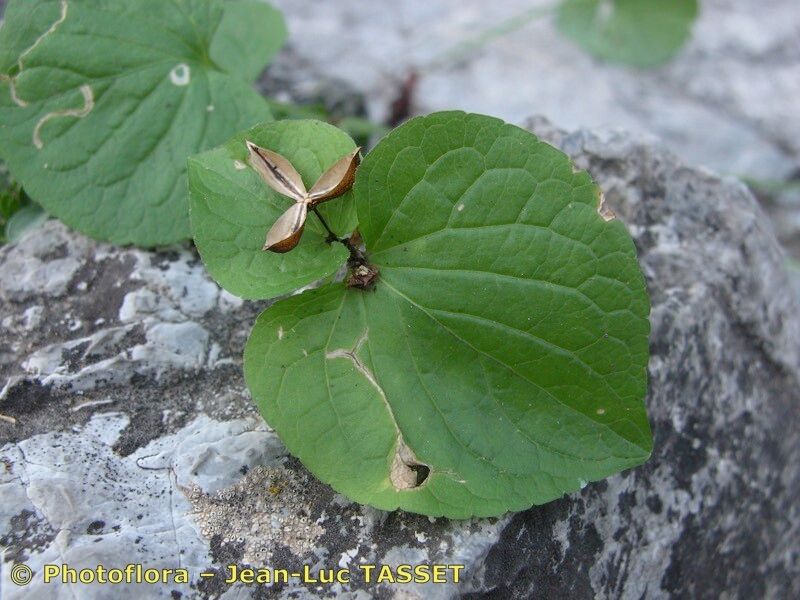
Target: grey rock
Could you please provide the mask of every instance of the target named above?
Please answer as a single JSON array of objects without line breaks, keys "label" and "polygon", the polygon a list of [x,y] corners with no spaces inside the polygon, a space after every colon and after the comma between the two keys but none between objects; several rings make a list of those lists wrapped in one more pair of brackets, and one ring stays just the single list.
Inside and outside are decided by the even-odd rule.
[{"label": "grey rock", "polygon": [[338,77],[335,71],[322,72],[319,68],[297,52],[294,47],[294,42],[290,39],[287,46],[277,56],[264,72],[257,83],[258,90],[267,97],[283,103],[322,109],[328,119],[335,121],[347,117],[366,117],[367,109],[365,99],[361,92],[351,83]]},{"label": "grey rock", "polygon": [[20,248],[12,246],[9,253],[11,255],[4,272],[5,277],[3,293],[8,297],[17,301],[25,301],[39,294],[54,297],[62,296],[81,265],[80,257],[86,250],[85,244],[72,255],[64,255],[64,238],[44,236],[35,236],[26,247],[24,256],[20,255]]},{"label": "grey rock", "polygon": [[[241,351],[251,324],[267,303],[243,302],[218,290],[188,246],[149,252],[94,243],[54,222],[0,251],[0,306],[5,334],[0,341],[0,416],[0,545],[7,546],[6,561],[27,563],[39,574],[44,563],[114,567],[137,561],[152,567],[188,568],[190,584],[114,587],[114,598],[168,597],[178,591],[186,598],[322,598],[574,597],[578,598],[793,597],[800,595],[799,441],[800,314],[771,225],[744,184],[687,166],[652,141],[621,134],[565,133],[536,118],[528,126],[570,154],[600,182],[609,204],[634,235],[653,302],[649,410],[656,438],[654,457],[643,467],[615,476],[547,505],[497,519],[449,521],[355,505],[315,479],[290,455],[251,404],[241,375]],[[222,583],[227,563],[289,568],[350,567],[373,562],[388,564],[427,562],[466,565],[460,584],[365,585],[356,574],[351,585],[277,584],[267,588]],[[2,569],[3,598],[108,598],[108,588],[92,585],[15,587]],[[36,278],[19,278],[27,269],[51,269],[54,260],[76,265],[55,288]],[[41,253],[42,238],[58,251]],[[202,580],[202,570],[218,574]]]},{"label": "grey rock", "polygon": [[406,0],[402,2],[345,0],[323,3],[312,0],[272,0],[287,16],[295,51],[324,72],[335,73],[364,94],[372,117],[383,120],[408,71],[419,72],[416,110],[421,113],[455,108],[494,115],[517,123],[533,112],[546,115],[563,128],[620,126],[630,131],[656,134],[681,156],[696,164],[708,165],[722,172],[765,178],[784,178],[800,165],[800,113],[795,106],[800,90],[800,45],[797,40],[798,7],[795,0],[703,0],[692,40],[670,64],[647,72],[597,61],[558,32],[552,14],[546,14],[518,29],[449,60],[446,55],[454,48],[537,7],[555,6],[553,0],[505,0],[488,10],[482,0]]},{"label": "grey rock", "polygon": [[800,179],[796,178],[791,181],[780,185],[776,192],[759,194],[759,199],[763,201],[765,208],[773,219],[779,240],[796,259],[800,261]]}]

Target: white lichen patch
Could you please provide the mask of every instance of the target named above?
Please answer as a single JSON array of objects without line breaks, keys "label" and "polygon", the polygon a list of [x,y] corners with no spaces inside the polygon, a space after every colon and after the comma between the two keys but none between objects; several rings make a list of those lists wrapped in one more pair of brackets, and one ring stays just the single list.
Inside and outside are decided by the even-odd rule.
[{"label": "white lichen patch", "polygon": [[192,515],[204,537],[209,539],[218,535],[224,544],[243,545],[243,563],[264,564],[271,560],[273,549],[278,545],[287,546],[295,555],[302,556],[316,549],[318,540],[325,530],[310,517],[311,509],[303,501],[306,484],[294,472],[278,467],[257,466],[237,483],[212,494],[206,494],[196,487],[188,491],[187,496],[193,508]]},{"label": "white lichen patch", "polygon": [[83,97],[83,106],[79,108],[64,109],[48,113],[39,120],[33,130],[32,140],[35,147],[40,150],[43,148],[44,144],[41,138],[41,128],[49,121],[56,118],[66,117],[83,118],[89,114],[94,107],[94,98],[92,88],[88,85],[81,85],[80,90]]},{"label": "white lichen patch", "polygon": [[191,80],[191,68],[185,63],[180,63],[171,70],[169,75],[171,83],[176,86],[185,86],[189,84]]}]

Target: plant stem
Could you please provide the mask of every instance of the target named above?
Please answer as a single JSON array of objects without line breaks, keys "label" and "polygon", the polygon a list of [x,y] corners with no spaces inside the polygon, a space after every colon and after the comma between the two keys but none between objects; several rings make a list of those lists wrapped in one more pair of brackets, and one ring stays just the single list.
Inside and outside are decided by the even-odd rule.
[{"label": "plant stem", "polygon": [[332,230],[319,212],[316,206],[311,208],[311,212],[315,214],[327,232],[328,234],[327,243],[338,242],[342,244],[348,249],[350,256],[348,261],[351,266],[368,265],[365,254],[352,242],[350,238],[342,238],[332,231]]},{"label": "plant stem", "polygon": [[326,241],[329,243],[335,241],[341,241],[338,235],[333,232],[325,220],[319,212],[316,206],[315,206],[310,209],[317,217],[327,232],[328,234],[328,238]]}]

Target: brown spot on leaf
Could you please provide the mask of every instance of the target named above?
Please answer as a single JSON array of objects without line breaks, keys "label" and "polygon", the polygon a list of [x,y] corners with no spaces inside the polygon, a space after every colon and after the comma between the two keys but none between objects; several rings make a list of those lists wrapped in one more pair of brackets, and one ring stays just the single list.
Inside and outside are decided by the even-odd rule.
[{"label": "brown spot on leaf", "polygon": [[379,275],[378,269],[371,265],[359,265],[354,267],[347,277],[346,282],[347,287],[362,289],[366,290],[372,288]]},{"label": "brown spot on leaf", "polygon": [[393,485],[396,489],[401,490],[413,489],[420,486],[426,481],[430,471],[429,467],[418,461],[417,457],[400,436],[398,436],[394,457],[390,473],[390,478]]},{"label": "brown spot on leaf", "polygon": [[607,204],[604,196],[602,191],[599,196],[599,202],[597,210],[598,213],[605,221],[609,221],[615,218],[615,213],[609,208]]}]

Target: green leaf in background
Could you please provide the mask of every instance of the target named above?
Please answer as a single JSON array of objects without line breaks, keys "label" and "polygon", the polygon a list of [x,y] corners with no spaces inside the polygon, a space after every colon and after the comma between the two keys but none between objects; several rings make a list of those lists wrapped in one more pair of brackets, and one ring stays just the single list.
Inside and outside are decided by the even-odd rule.
[{"label": "green leaf in background", "polygon": [[285,26],[279,13],[263,2],[252,0],[136,0],[12,0],[5,13],[6,21],[0,33],[0,153],[28,194],[49,212],[71,226],[99,239],[150,246],[168,243],[189,237],[185,168],[187,156],[223,142],[235,131],[272,118],[268,105],[250,84],[285,39]]},{"label": "green leaf in background", "polygon": [[32,202],[19,185],[10,177],[5,164],[0,161],[0,244],[16,241],[28,230],[38,226],[47,219],[47,215],[40,206]]},{"label": "green leaf in background", "polygon": [[597,57],[638,67],[651,67],[664,63],[677,53],[690,36],[692,25],[698,14],[698,0],[565,0],[559,8],[558,25],[562,32]]},{"label": "green leaf in background", "polygon": [[381,271],[373,291],[330,285],[280,301],[260,315],[245,349],[245,377],[262,414],[296,456],[323,481],[356,501],[380,507],[458,518],[495,515],[543,503],[646,460],[653,446],[644,403],[648,357],[649,302],[633,243],[624,226],[602,206],[600,192],[585,172],[576,172],[566,156],[530,133],[490,117],[451,112],[412,119],[383,139],[365,158],[357,174],[354,190],[360,229],[370,262]]},{"label": "green leaf in background", "polygon": [[[248,164],[245,139],[280,154],[293,164],[309,189],[321,174],[343,156],[353,151],[356,146],[349,136],[335,127],[316,120],[288,120],[264,124],[236,136],[224,146],[193,157],[189,161],[189,185],[191,197],[191,225],[195,243],[210,274],[228,291],[243,298],[260,299],[282,295],[333,274],[346,262],[348,254],[343,245],[326,243],[327,234],[315,215],[308,215],[305,232],[298,246],[284,255],[262,250],[267,232],[293,201],[272,190]],[[341,235],[349,234],[357,225],[352,191],[338,198],[320,205],[319,210],[334,231]]]},{"label": "green leaf in background", "polygon": [[37,204],[31,203],[23,206],[11,216],[5,226],[5,242],[11,243],[17,241],[27,232],[42,225],[48,218],[47,213]]}]

